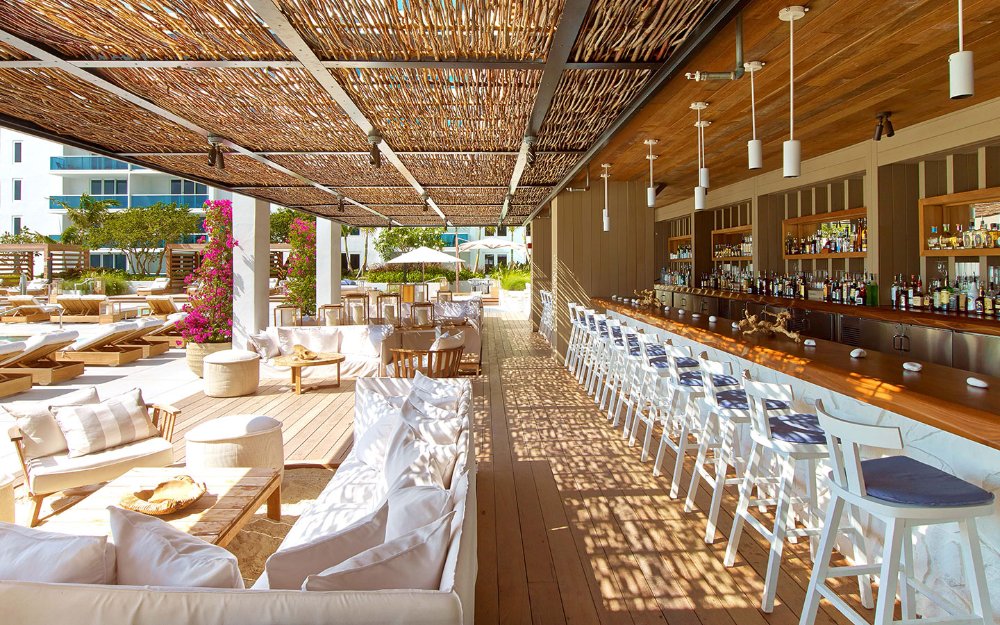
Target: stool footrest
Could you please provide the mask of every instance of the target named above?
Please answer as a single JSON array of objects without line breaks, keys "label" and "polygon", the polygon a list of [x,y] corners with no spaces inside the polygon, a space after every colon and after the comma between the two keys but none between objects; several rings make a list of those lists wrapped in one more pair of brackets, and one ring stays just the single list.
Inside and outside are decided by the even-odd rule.
[{"label": "stool footrest", "polygon": [[878,575],[882,567],[878,564],[872,564],[870,565],[857,565],[829,567],[827,577],[844,577],[864,575]]},{"label": "stool footrest", "polygon": [[[839,596],[823,582],[820,582],[815,589],[855,625],[869,625],[868,621],[863,617],[843,599]],[[898,620],[894,625],[898,625]]]}]

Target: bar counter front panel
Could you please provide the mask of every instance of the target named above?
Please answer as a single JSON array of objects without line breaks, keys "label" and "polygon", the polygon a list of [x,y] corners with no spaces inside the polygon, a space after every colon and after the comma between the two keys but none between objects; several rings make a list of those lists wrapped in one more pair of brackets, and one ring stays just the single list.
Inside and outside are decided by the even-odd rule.
[{"label": "bar counter front panel", "polygon": [[[696,355],[705,351],[712,360],[729,361],[737,373],[747,368],[755,380],[791,384],[797,397],[811,402],[821,398],[826,408],[835,414],[860,422],[900,426],[907,455],[952,473],[995,493],[1000,501],[1000,379],[977,375],[991,384],[988,390],[966,386],[967,372],[926,362],[921,373],[905,372],[901,364],[909,359],[870,351],[865,359],[851,359],[851,346],[819,339],[815,348],[806,347],[783,337],[748,337],[731,327],[734,320],[720,316],[715,323],[709,323],[709,313],[700,314],[643,310],[601,298],[592,300],[593,307],[612,316],[627,317],[639,322],[643,330],[665,333],[675,345],[690,346]],[[953,586],[964,574],[955,524],[921,528],[914,534],[917,576],[958,605],[968,604],[966,588]],[[995,514],[980,524],[991,596],[1000,598],[1000,514]],[[880,553],[883,528],[865,519],[869,554]],[[821,466],[822,475],[829,469]]]}]

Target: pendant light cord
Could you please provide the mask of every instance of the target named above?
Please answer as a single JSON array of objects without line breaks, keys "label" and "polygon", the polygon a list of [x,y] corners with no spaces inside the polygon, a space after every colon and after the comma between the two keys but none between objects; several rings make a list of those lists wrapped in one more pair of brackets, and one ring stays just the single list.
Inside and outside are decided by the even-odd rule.
[{"label": "pendant light cord", "polygon": [[958,28],[959,48],[959,52],[964,51],[964,37],[963,14],[963,0],[958,0]]},{"label": "pendant light cord", "polygon": [[755,100],[754,77],[755,72],[752,68],[750,71],[751,95],[752,126],[752,131],[753,139],[756,140],[756,129],[755,106]]},{"label": "pendant light cord", "polygon": [[790,132],[789,139],[794,141],[794,23],[794,19],[789,19],[790,33],[790,50],[789,54],[790,72]]},{"label": "pendant light cord", "polygon": [[698,163],[698,167],[700,170],[703,166],[703,139],[701,127],[701,111],[699,108],[697,111],[697,119],[696,128],[698,136],[698,155],[697,159]]},{"label": "pendant light cord", "polygon": [[650,187],[653,187],[653,151],[652,144],[649,144],[649,165],[650,183]]}]

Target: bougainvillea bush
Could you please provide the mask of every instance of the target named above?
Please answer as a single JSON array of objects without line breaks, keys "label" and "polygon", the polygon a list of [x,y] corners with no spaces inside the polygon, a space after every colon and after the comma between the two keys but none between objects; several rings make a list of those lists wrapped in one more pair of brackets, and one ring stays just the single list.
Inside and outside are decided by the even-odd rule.
[{"label": "bougainvillea bush", "polygon": [[198,285],[184,309],[188,314],[183,322],[182,334],[186,340],[196,343],[221,343],[232,341],[233,313],[233,249],[237,244],[233,237],[232,226],[232,203],[228,200],[210,200],[205,202],[205,230],[208,240],[204,250],[201,264],[195,273],[187,277],[186,283]]},{"label": "bougainvillea bush", "polygon": [[291,248],[288,261],[287,280],[287,295],[286,300],[289,304],[299,307],[303,315],[314,315],[316,310],[316,225],[314,221],[302,219],[297,217],[290,223],[289,234],[289,241]]}]

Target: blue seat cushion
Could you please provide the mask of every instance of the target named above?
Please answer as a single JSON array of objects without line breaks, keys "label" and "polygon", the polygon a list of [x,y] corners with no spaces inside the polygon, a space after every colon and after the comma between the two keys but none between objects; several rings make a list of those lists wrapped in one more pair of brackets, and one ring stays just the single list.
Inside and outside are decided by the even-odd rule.
[{"label": "blue seat cushion", "polygon": [[665,356],[666,352],[665,348],[661,345],[652,344],[648,344],[646,348],[647,354],[652,357],[656,357]]},{"label": "blue seat cushion", "polygon": [[[716,394],[716,401],[720,407],[735,410],[749,410],[749,402],[746,394],[743,389],[732,389],[728,390],[720,391]],[[767,409],[772,410],[787,409],[791,406],[787,401],[769,399],[764,401]]]},{"label": "blue seat cushion", "polygon": [[[680,373],[679,379],[679,384],[683,386],[694,387],[703,387],[702,375],[700,371],[687,371]],[[738,379],[732,376],[713,374],[713,383],[717,386],[731,386],[738,385]]]},{"label": "blue seat cushion", "polygon": [[992,493],[939,469],[906,456],[893,456],[884,458],[861,461],[862,470],[868,495],[892,503],[929,507],[961,507],[992,503],[995,497]]},{"label": "blue seat cushion", "polygon": [[660,369],[665,369],[669,367],[669,359],[664,355],[662,356],[655,356],[649,359],[649,365],[655,368]]},{"label": "blue seat cushion", "polygon": [[690,357],[675,357],[675,363],[678,368],[694,368],[699,366],[699,362],[697,359]]},{"label": "blue seat cushion", "polygon": [[811,414],[792,414],[772,417],[769,420],[772,435],[774,439],[791,443],[821,445],[826,443],[825,433],[821,427],[816,416]]}]

